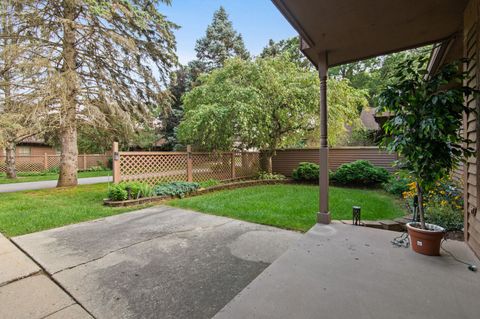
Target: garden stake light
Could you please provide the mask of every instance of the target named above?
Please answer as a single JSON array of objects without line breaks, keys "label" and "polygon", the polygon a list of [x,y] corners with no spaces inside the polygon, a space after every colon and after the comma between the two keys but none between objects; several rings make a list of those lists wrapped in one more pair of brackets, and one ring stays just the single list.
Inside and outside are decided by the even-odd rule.
[{"label": "garden stake light", "polygon": [[353,225],[360,225],[361,223],[361,207],[359,206],[353,206]]}]

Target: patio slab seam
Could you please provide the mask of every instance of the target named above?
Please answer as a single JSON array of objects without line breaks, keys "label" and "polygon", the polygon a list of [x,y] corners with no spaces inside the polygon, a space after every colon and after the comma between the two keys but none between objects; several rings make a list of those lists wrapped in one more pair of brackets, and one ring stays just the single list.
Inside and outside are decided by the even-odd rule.
[{"label": "patio slab seam", "polygon": [[[208,227],[193,228],[166,233],[149,238],[139,241],[135,242],[131,244],[114,249],[98,257],[93,258],[84,262],[68,267],[62,269],[51,273],[48,275],[54,276],[65,271],[77,268],[102,259],[110,255],[120,251],[158,239],[185,233],[187,233],[198,230],[208,230],[217,228],[233,222],[233,220],[220,224]],[[31,256],[28,257],[32,258]]]},{"label": "patio slab seam", "polygon": [[[35,274],[27,276],[21,279],[28,278],[39,275],[44,275],[50,280],[58,287],[69,297],[73,300],[73,303],[66,307],[57,311],[57,312],[69,307],[73,305],[77,304],[90,316],[95,319],[96,317],[76,298],[57,280],[53,276],[53,275],[48,273],[45,268],[33,258],[28,252],[23,249],[18,245],[12,239],[8,238],[9,241],[19,250],[41,269]],[[52,315],[56,313],[54,312],[47,315],[47,317]],[[11,281],[14,282],[19,281],[22,279]]]}]

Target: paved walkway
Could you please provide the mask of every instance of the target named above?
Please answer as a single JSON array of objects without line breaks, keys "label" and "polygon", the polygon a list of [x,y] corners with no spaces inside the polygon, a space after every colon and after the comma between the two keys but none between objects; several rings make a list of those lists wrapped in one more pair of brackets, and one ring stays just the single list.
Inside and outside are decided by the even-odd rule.
[{"label": "paved walkway", "polygon": [[55,319],[63,318],[76,319],[88,319],[92,317],[81,307],[63,290],[47,276],[41,271],[40,267],[36,264],[7,239],[0,234],[0,318],[31,319],[38,319],[42,318]]},{"label": "paved walkway", "polygon": [[[479,300],[480,284],[480,274],[468,270],[466,265],[461,264],[445,253],[438,257],[430,257],[417,254],[410,249],[392,247],[391,240],[400,233],[337,223],[329,225],[316,225],[300,240],[260,275],[229,303],[214,319],[242,319],[246,318],[267,319],[297,318],[302,319],[334,319],[345,318],[368,319],[450,319],[454,318],[473,319],[479,318],[480,306]],[[461,241],[447,241],[445,247],[460,259],[476,263],[479,267],[479,261]]]},{"label": "paved walkway", "polygon": [[[55,188],[57,184],[57,180],[51,180],[49,181],[30,182],[20,183],[4,184],[0,184],[0,193],[13,192],[42,189]],[[90,184],[106,183],[112,181],[112,176],[106,176],[102,177],[81,178],[77,180],[79,185]]]},{"label": "paved walkway", "polygon": [[[294,243],[302,237],[300,233],[164,206],[160,206],[106,218],[101,220],[77,224],[42,232],[13,238],[15,242],[33,258],[84,307],[96,318],[166,318],[211,318]],[[1,314],[0,318],[12,318]]]}]

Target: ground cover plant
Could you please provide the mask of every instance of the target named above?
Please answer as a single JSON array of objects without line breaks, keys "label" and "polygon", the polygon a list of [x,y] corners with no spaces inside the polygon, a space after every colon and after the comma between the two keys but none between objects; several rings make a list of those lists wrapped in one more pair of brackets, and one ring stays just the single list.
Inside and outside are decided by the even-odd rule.
[{"label": "ground cover plant", "polygon": [[[319,192],[318,186],[308,185],[267,185],[221,191],[205,195],[169,201],[168,205],[195,210],[201,212],[227,217],[294,230],[307,231],[316,223],[316,214],[318,210]],[[352,216],[352,206],[362,206],[362,220],[374,220],[391,219],[405,215],[402,203],[399,199],[381,190],[371,190],[330,187],[330,206],[333,219],[350,220]]]}]

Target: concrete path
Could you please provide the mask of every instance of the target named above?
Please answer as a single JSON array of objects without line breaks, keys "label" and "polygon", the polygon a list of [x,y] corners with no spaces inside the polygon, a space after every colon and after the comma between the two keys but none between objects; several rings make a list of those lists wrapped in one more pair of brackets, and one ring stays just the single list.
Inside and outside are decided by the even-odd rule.
[{"label": "concrete path", "polygon": [[[391,240],[400,233],[363,227],[335,223],[330,225],[316,225],[300,240],[260,275],[245,289],[230,302],[214,319],[242,319],[246,318],[267,319],[297,318],[302,319],[334,319],[345,318],[368,319],[450,319],[454,318],[475,319],[479,318],[480,306],[479,298],[480,288],[480,274],[469,271],[466,265],[461,264],[445,253],[438,257],[430,257],[417,254],[410,249],[392,247]],[[478,267],[480,262],[462,242],[448,241],[445,247],[460,259],[476,263]]]},{"label": "concrete path", "polygon": [[0,234],[0,318],[31,319],[50,318],[88,319],[92,317],[83,309],[64,291],[48,277],[47,277],[35,263],[7,239]]},{"label": "concrete path", "polygon": [[96,318],[211,318],[296,241],[303,236],[298,233],[255,224],[168,207],[160,206],[115,216],[96,221],[78,224],[12,239],[39,263],[60,284]]},{"label": "concrete path", "polygon": [[[52,180],[48,181],[30,182],[20,183],[4,184],[0,184],[0,193],[13,192],[32,190],[42,189],[55,188],[57,184],[57,180]],[[105,177],[100,177],[82,178],[78,179],[78,185],[94,184],[111,182],[113,180],[111,176],[103,176]]]}]

